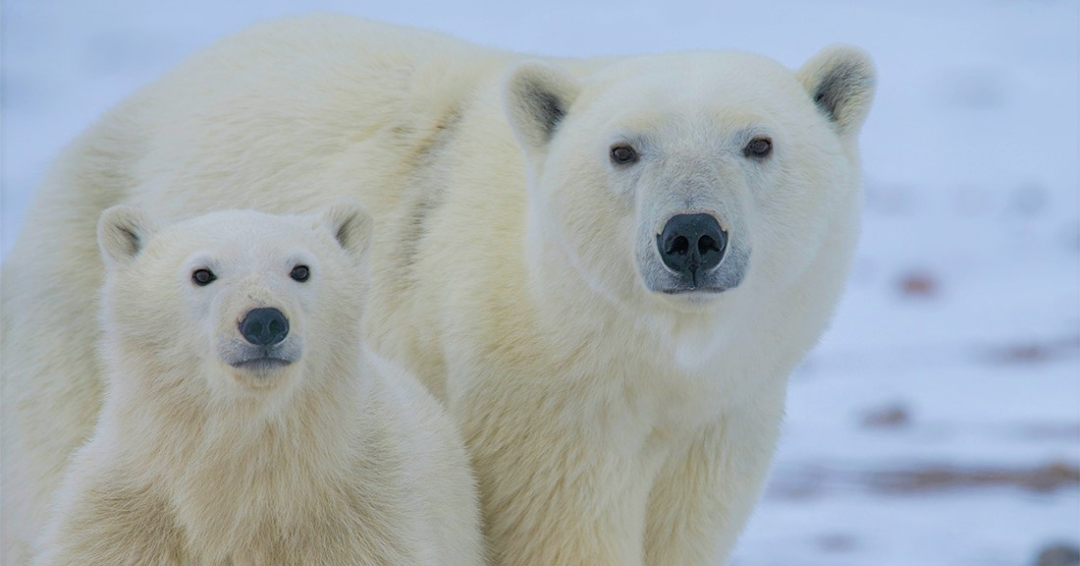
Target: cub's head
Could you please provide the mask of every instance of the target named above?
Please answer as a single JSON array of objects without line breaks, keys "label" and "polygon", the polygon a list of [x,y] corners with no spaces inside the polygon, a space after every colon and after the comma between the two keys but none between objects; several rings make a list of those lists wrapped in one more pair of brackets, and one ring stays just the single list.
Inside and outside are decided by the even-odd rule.
[{"label": "cub's head", "polygon": [[822,255],[841,257],[838,278],[842,281],[855,236],[860,192],[856,138],[870,106],[875,80],[873,65],[864,53],[851,47],[829,47],[794,72],[767,58],[738,52],[695,53],[626,59],[581,79],[542,62],[522,62],[509,73],[503,89],[507,116],[527,159],[532,231],[565,252],[566,270],[577,270],[594,290],[630,308],[679,313],[707,313],[731,302],[735,296],[787,293]]},{"label": "cub's head", "polygon": [[253,211],[219,211],[164,226],[134,206],[121,205],[106,210],[99,221],[98,240],[108,273],[103,298],[103,318],[107,335],[105,352],[129,369],[165,380],[208,378],[210,388],[243,395],[253,391],[295,386],[301,376],[332,370],[358,349],[363,290],[362,265],[370,239],[371,219],[357,203],[343,202],[311,216],[276,216]]}]

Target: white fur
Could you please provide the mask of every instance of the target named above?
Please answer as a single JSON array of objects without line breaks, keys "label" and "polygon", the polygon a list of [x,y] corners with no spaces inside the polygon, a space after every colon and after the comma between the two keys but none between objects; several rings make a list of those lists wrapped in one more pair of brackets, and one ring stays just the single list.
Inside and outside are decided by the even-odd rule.
[{"label": "white fur", "polygon": [[[99,370],[88,361],[95,333],[88,312],[104,268],[93,249],[93,217],[110,204],[132,201],[167,219],[223,208],[252,206],[271,212],[306,212],[344,195],[361,199],[376,218],[368,337],[382,355],[404,364],[447,404],[465,436],[477,472],[490,546],[502,565],[702,565],[729,552],[761,489],[780,428],[787,375],[821,334],[840,295],[856,238],[861,194],[856,136],[873,93],[873,69],[866,57],[850,47],[829,48],[795,73],[761,57],[735,52],[693,53],[621,59],[541,61],[477,47],[441,35],[335,16],[285,20],[256,27],[200,53],[114,110],[68,150],[43,186],[3,275],[6,379],[15,404],[6,434],[8,498],[20,498],[32,529],[68,455],[89,434],[100,402]],[[742,278],[738,286],[719,294],[666,295],[648,290],[644,277],[663,278],[648,243],[667,216],[682,209],[707,210],[731,228],[733,244],[721,267]],[[645,140],[642,161],[630,169],[614,169],[607,156],[612,142]],[[776,148],[767,161],[751,161],[740,152],[749,136],[769,134]]]},{"label": "white fur", "polygon": [[[417,381],[359,348],[363,285],[360,268],[369,240],[369,217],[354,205],[338,204],[320,217],[276,217],[249,211],[221,211],[163,228],[136,209],[124,205],[106,210],[98,233],[109,270],[103,301],[106,396],[98,424],[89,442],[74,455],[38,547],[38,565],[204,564],[209,565],[482,565],[478,507],[466,452],[449,418]],[[291,324],[286,338],[274,347],[291,363],[261,370],[232,364],[236,349],[216,347],[242,338],[237,323],[254,308],[278,308]],[[192,283],[192,271],[210,268],[218,278],[204,287]],[[289,276],[296,264],[309,267],[310,279],[298,282]]]}]

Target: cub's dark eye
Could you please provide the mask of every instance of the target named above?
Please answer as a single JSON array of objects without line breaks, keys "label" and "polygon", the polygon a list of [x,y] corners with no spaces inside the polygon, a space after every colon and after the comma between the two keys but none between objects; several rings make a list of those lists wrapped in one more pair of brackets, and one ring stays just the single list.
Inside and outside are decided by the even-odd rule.
[{"label": "cub's dark eye", "polygon": [[616,145],[611,148],[610,156],[613,163],[619,165],[625,165],[637,162],[639,158],[638,154],[630,145],[620,144],[621,145]]},{"label": "cub's dark eye", "polygon": [[207,268],[195,270],[192,274],[192,281],[199,286],[204,286],[208,285],[217,279],[214,273]]},{"label": "cub's dark eye", "polygon": [[304,282],[308,280],[310,275],[310,271],[308,267],[303,265],[297,265],[291,270],[290,277],[294,280],[298,282]]},{"label": "cub's dark eye", "polygon": [[772,143],[770,138],[764,137],[758,137],[750,141],[744,149],[744,154],[749,157],[754,157],[761,158],[770,154],[772,149]]}]

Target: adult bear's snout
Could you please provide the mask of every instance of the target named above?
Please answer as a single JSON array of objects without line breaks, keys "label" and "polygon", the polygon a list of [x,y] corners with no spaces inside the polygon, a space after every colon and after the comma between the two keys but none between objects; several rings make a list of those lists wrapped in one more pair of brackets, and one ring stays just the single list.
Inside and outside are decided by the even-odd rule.
[{"label": "adult bear's snout", "polygon": [[270,346],[282,342],[289,333],[289,325],[288,320],[282,312],[275,308],[258,308],[250,311],[240,323],[239,330],[246,340],[252,344],[260,346]]},{"label": "adult bear's snout", "polygon": [[665,265],[671,270],[696,282],[699,275],[719,266],[727,247],[727,234],[721,227],[717,219],[712,214],[696,213],[694,214],[679,214],[670,218],[662,231],[657,237],[657,243],[660,255]]}]

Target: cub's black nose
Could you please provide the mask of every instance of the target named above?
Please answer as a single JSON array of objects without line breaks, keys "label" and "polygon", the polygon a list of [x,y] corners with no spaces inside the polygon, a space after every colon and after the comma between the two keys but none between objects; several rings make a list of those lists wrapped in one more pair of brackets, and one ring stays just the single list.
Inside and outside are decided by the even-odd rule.
[{"label": "cub's black nose", "polygon": [[268,346],[279,343],[285,339],[288,334],[289,328],[288,319],[276,308],[258,308],[249,312],[241,322],[239,328],[241,333],[247,341],[255,345]]},{"label": "cub's black nose", "polygon": [[705,272],[719,265],[725,253],[727,244],[727,234],[721,228],[715,217],[709,214],[698,213],[674,215],[666,224],[661,234],[657,235],[657,243],[662,260],[667,267],[680,274],[687,275],[696,280],[696,274]]}]

